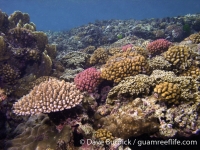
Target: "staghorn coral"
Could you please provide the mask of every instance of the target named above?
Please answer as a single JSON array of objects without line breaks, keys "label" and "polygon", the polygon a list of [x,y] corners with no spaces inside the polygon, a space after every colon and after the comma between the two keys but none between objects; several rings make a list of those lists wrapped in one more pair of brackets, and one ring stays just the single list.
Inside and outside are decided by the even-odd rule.
[{"label": "staghorn coral", "polygon": [[90,58],[90,64],[94,65],[95,64],[104,64],[107,60],[109,56],[108,55],[108,54],[104,48],[97,48],[94,52]]},{"label": "staghorn coral", "polygon": [[101,69],[101,77],[108,80],[111,80],[117,83],[124,79],[126,77],[127,77],[143,73],[148,74],[149,72],[149,67],[148,63],[145,58],[145,57],[135,52],[123,52],[125,53],[120,53],[113,56],[109,58],[109,59],[106,63]]},{"label": "staghorn coral", "polygon": [[100,140],[102,142],[108,144],[106,143],[111,144],[111,141],[115,140],[114,139],[114,137],[113,137],[111,132],[105,129],[99,129],[93,133],[95,134],[93,135],[96,140]]},{"label": "staghorn coral", "polygon": [[90,93],[94,92],[99,84],[101,80],[100,76],[100,72],[94,68],[89,68],[85,70],[76,75],[75,79],[74,77],[74,82],[77,88],[81,90],[82,91],[86,91]]},{"label": "staghorn coral", "polygon": [[180,102],[178,101],[180,98],[180,92],[181,92],[179,88],[178,84],[176,84],[168,82],[165,82],[161,83],[155,86],[157,87],[154,88],[154,92],[158,95],[158,99],[162,101],[164,101],[168,103],[173,103],[177,104]]},{"label": "staghorn coral", "polygon": [[72,83],[56,80],[58,79],[50,79],[47,81],[45,81],[36,86],[31,90],[29,94],[24,96],[13,105],[14,110],[13,111],[15,114],[20,115],[34,115],[40,113],[48,113],[52,112],[61,111],[65,109],[71,109],[69,108],[74,107],[77,105],[82,101],[83,97],[83,96],[80,91],[76,89],[76,86]]},{"label": "staghorn coral", "polygon": [[171,65],[173,64],[171,64],[166,60],[165,59],[163,56],[157,56],[153,57],[153,58],[149,60],[149,65],[152,70],[158,70],[156,69],[161,70],[170,70],[171,69]]},{"label": "staghorn coral", "polygon": [[144,97],[144,95],[148,95],[150,91],[150,87],[154,85],[153,80],[146,75],[140,74],[139,75],[128,77],[127,77],[123,80],[116,86],[109,91],[106,101],[106,103],[111,104],[113,104],[114,101],[112,100],[116,99],[121,96],[130,97],[131,95],[131,98],[136,97],[142,94]]},{"label": "staghorn coral", "polygon": [[191,40],[192,42],[192,43],[196,44],[200,43],[200,31],[199,33],[191,34],[187,39]]},{"label": "staghorn coral", "polygon": [[191,66],[191,56],[192,52],[190,48],[187,46],[179,45],[175,45],[177,46],[173,46],[168,49],[169,50],[165,52],[164,55],[163,55],[166,60],[172,64],[172,69],[175,73],[179,73],[186,69],[187,68]]},{"label": "staghorn coral", "polygon": [[157,39],[159,40],[154,40],[156,41],[151,42],[147,45],[147,49],[151,55],[158,55],[167,50],[171,44],[172,43],[167,40],[163,39]]},{"label": "staghorn coral", "polygon": [[188,70],[184,71],[181,75],[180,73],[180,76],[192,76],[194,78],[199,78],[200,76],[200,69],[199,68],[195,66],[191,66]]}]

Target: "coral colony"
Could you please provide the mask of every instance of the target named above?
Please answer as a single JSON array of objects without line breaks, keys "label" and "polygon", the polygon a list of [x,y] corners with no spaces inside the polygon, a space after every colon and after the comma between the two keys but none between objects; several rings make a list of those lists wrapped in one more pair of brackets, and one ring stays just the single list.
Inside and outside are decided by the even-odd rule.
[{"label": "coral colony", "polygon": [[[1,112],[5,117],[1,121],[3,127],[0,131],[2,135],[0,142],[0,149],[4,147],[9,150],[35,149],[40,150],[64,150],[78,148],[83,150],[90,149],[100,150],[105,148],[114,150],[135,148],[130,145],[123,145],[123,141],[141,137],[159,139],[183,138],[188,139],[197,137],[200,129],[200,87],[199,81],[200,77],[200,15],[182,16],[173,18],[152,19],[144,21],[129,20],[125,21],[119,20],[101,21],[83,26],[66,32],[42,32],[36,30],[36,25],[31,22],[28,14],[17,11],[9,16],[0,10],[0,102]],[[191,33],[185,32],[185,24]],[[88,144],[87,141],[92,141],[97,144]],[[7,140],[1,145],[1,139]],[[126,23],[122,27],[122,21]]]}]

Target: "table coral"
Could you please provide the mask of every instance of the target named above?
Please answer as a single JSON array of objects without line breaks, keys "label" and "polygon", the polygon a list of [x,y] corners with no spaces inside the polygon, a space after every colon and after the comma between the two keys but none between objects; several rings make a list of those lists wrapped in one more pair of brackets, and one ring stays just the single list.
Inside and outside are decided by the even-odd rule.
[{"label": "table coral", "polygon": [[89,68],[85,70],[76,75],[76,78],[75,76],[74,81],[76,85],[76,87],[82,91],[86,91],[90,93],[94,92],[99,84],[101,80],[100,76],[100,72],[97,69],[93,68]]},{"label": "table coral", "polygon": [[149,72],[149,66],[147,61],[144,56],[141,55],[135,52],[123,52],[125,53],[120,53],[113,56],[109,58],[109,59],[106,63],[101,69],[101,77],[108,80],[111,80],[117,83],[124,79],[126,77],[127,77],[143,73],[146,74],[150,73]]},{"label": "table coral", "polygon": [[30,92],[30,93],[24,96],[13,105],[14,110],[13,111],[15,114],[20,115],[34,115],[40,113],[48,113],[52,112],[61,111],[65,109],[71,109],[69,108],[74,107],[77,105],[82,101],[83,97],[83,96],[79,90],[77,90],[76,86],[72,83],[56,80],[58,79],[50,79],[47,81],[45,81],[34,87]]}]

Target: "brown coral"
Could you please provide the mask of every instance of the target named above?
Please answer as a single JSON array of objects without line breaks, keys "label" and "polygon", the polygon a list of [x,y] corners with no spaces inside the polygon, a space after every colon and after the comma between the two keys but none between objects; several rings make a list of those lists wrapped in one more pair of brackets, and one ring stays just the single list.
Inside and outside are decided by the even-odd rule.
[{"label": "brown coral", "polygon": [[132,99],[133,95],[135,97],[139,95],[140,94],[144,95],[148,95],[150,91],[150,87],[154,85],[153,80],[146,75],[141,74],[139,75],[128,77],[123,80],[116,86],[109,91],[106,102],[109,104],[113,104],[114,100],[121,96],[130,97],[130,95]]},{"label": "brown coral", "polygon": [[105,129],[98,129],[94,134],[95,139],[99,140],[105,143],[108,143],[108,141],[110,145],[110,142],[114,140],[114,137],[113,137],[111,132]]},{"label": "brown coral", "polygon": [[13,105],[14,110],[12,111],[18,115],[33,115],[39,113],[48,113],[52,112],[61,111],[65,109],[69,109],[76,106],[77,105],[82,101],[83,97],[83,96],[80,91],[76,89],[76,86],[72,83],[56,80],[58,79],[50,79],[47,81],[45,81],[36,86],[31,90],[29,94],[24,96],[17,102]]},{"label": "brown coral", "polygon": [[190,67],[191,63],[191,58],[190,58],[192,53],[190,48],[187,46],[179,45],[175,45],[177,46],[173,46],[169,48],[167,52],[164,53],[164,58],[174,66],[172,66],[173,71],[175,71],[177,73],[182,71],[189,67]]},{"label": "brown coral", "polygon": [[8,64],[4,64],[6,65],[2,65],[0,71],[0,75],[2,76],[2,80],[7,83],[10,84],[14,84],[17,78],[18,79],[20,76],[20,71],[17,69]]},{"label": "brown coral", "polygon": [[46,44],[48,44],[48,40],[47,35],[43,32],[39,31],[35,31],[34,33],[33,31],[33,34],[37,42],[37,46],[40,51],[43,52],[45,48]]},{"label": "brown coral", "polygon": [[97,48],[94,52],[90,58],[90,64],[94,64],[92,65],[97,64],[102,64],[106,62],[108,58],[108,54],[104,48]]},{"label": "brown coral", "polygon": [[163,100],[167,102],[168,103],[176,103],[174,104],[178,103],[178,101],[180,97],[180,90],[178,84],[176,84],[168,82],[165,82],[161,83],[157,85],[156,86],[154,89],[154,91],[157,95],[158,93],[158,96],[159,100]]},{"label": "brown coral", "polygon": [[200,76],[200,69],[199,68],[195,66],[191,66],[187,71],[185,71],[181,74],[179,75],[184,76],[192,76],[194,78],[199,78]]},{"label": "brown coral", "polygon": [[200,43],[200,32],[198,33],[196,33],[189,36],[188,39],[192,41],[192,43],[196,44]]},{"label": "brown coral", "polygon": [[5,52],[6,48],[6,44],[5,44],[3,36],[0,36],[0,58],[1,60]]},{"label": "brown coral", "polygon": [[132,76],[143,73],[149,73],[149,66],[147,61],[146,61],[145,57],[135,52],[123,52],[125,53],[120,53],[113,56],[109,58],[109,59],[106,63],[101,69],[101,77],[108,80],[112,80],[117,83],[124,79],[126,77]]}]

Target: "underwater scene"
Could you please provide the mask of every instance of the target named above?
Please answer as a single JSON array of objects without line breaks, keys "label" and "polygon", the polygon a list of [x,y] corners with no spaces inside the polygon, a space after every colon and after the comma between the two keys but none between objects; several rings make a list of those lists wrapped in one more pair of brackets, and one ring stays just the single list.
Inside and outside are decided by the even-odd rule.
[{"label": "underwater scene", "polygon": [[200,149],[200,0],[176,0],[172,1],[166,0],[44,0],[27,1],[23,0],[0,0],[0,150],[164,150],[187,149],[196,150]]}]

